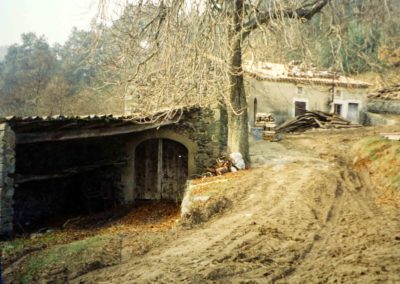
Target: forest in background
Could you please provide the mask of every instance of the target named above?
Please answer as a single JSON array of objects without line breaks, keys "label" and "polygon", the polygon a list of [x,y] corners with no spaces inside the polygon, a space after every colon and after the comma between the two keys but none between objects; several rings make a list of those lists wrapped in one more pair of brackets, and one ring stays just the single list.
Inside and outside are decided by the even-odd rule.
[{"label": "forest in background", "polygon": [[[31,33],[21,34],[22,43],[10,46],[0,64],[0,116],[19,115],[69,115],[109,113],[119,114],[123,113],[123,98],[126,86],[118,83],[118,77],[124,78],[118,69],[105,63],[107,54],[111,53],[118,56],[121,46],[111,36],[120,30],[125,21],[122,17],[107,28],[111,38],[99,42],[95,32],[73,29],[68,40],[63,45],[57,44],[50,46],[45,37]],[[289,22],[285,25],[272,25],[267,29],[251,35],[245,46],[244,58],[281,63],[287,63],[294,60],[300,60],[319,69],[326,69],[354,77],[362,78],[374,82],[376,86],[397,83],[400,66],[400,18],[396,15],[400,14],[400,2],[393,0],[382,1],[360,0],[336,1],[325,11],[303,25],[291,26]],[[151,19],[151,8],[150,13],[143,17],[142,26]],[[379,9],[384,17],[373,16]],[[110,85],[107,79],[114,75],[114,82]],[[364,4],[369,1],[368,10]],[[376,9],[371,9],[371,5],[376,5]],[[131,6],[125,9],[135,9]]]},{"label": "forest in background", "polygon": [[74,28],[64,45],[57,44],[50,46],[45,37],[31,33],[21,34],[22,43],[10,46],[0,64],[0,116],[21,115],[41,115],[45,116],[58,115],[76,115],[106,113],[121,114],[123,110],[122,95],[119,95],[118,88],[98,90],[98,83],[96,79],[101,68],[95,64],[91,55],[93,40],[92,32]]}]

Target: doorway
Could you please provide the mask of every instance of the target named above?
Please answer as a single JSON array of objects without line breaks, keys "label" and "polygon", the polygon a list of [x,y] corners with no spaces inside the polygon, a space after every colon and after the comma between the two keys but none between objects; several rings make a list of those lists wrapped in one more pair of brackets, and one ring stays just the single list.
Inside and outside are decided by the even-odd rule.
[{"label": "doorway", "polygon": [[258,110],[257,107],[258,109],[258,105],[257,98],[254,98],[254,102],[253,115],[253,123],[254,127],[256,123],[256,118]]},{"label": "doorway", "polygon": [[301,115],[305,114],[307,109],[307,105],[305,101],[295,101],[294,104],[294,115],[295,117]]},{"label": "doorway", "polygon": [[359,111],[359,104],[357,103],[350,103],[349,102],[348,107],[347,119],[353,122],[358,122],[359,116],[358,117]]},{"label": "doorway", "polygon": [[136,199],[160,199],[177,201],[182,199],[188,177],[188,151],[185,146],[175,141],[167,139],[151,139],[143,142],[136,147],[135,154],[135,172],[134,179]]}]

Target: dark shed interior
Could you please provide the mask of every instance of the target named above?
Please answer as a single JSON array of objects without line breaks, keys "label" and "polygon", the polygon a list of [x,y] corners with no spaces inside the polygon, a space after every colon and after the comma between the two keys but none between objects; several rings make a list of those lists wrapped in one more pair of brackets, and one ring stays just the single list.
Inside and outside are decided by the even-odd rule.
[{"label": "dark shed interior", "polygon": [[[121,179],[127,168],[129,153],[126,152],[126,143],[135,133],[158,127],[175,123],[179,120],[179,115],[175,114],[171,117],[160,117],[157,121],[144,118],[105,115],[99,116],[69,117],[58,116],[48,117],[15,117],[1,118],[0,122],[9,124],[16,137],[15,156],[15,172],[11,174],[14,186],[13,205],[13,223],[14,231],[27,232],[47,227],[56,227],[62,225],[68,219],[113,208],[124,200]],[[172,159],[180,155],[180,150],[175,152],[177,145],[169,143],[165,147],[174,148]],[[187,153],[185,159],[184,169],[187,169]],[[167,175],[168,166],[163,172]],[[180,160],[173,162],[178,165]],[[145,167],[150,166],[145,161]]]},{"label": "dark shed interior", "polygon": [[14,196],[14,224],[16,229],[28,229],[32,227],[43,226],[48,223],[84,214],[92,213],[107,209],[117,204],[120,196],[120,185],[121,169],[126,163],[126,155],[122,137],[118,136],[60,141],[44,142],[24,144],[17,144],[16,151],[16,170],[14,180],[16,189]]}]

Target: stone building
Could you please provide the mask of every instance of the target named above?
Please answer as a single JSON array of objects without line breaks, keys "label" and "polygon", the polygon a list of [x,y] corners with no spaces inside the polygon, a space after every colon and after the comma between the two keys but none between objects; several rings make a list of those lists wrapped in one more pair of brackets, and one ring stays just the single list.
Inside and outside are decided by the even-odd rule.
[{"label": "stone building", "polygon": [[139,199],[163,199],[177,201],[181,200],[185,189],[186,181],[205,172],[205,168],[211,165],[222,150],[226,137],[220,123],[220,113],[218,109],[202,108],[190,108],[168,114],[154,122],[146,118],[139,119],[128,116],[115,117],[110,115],[78,117],[12,117],[0,119],[0,170],[0,235],[11,234],[15,228],[32,227],[41,222],[55,216],[67,216],[103,210],[118,204],[127,204]]},{"label": "stone building", "polygon": [[334,112],[351,121],[355,122],[362,123],[364,118],[363,115],[366,109],[366,103],[369,84],[368,83],[333,74],[329,72],[320,72],[305,70],[299,66],[294,66],[288,67],[282,64],[277,64],[260,62],[256,64],[248,63],[244,64],[244,69],[246,76],[245,86],[248,97],[249,113],[249,122],[250,126],[254,125],[255,116],[257,112],[272,113],[278,124],[303,113],[307,110],[318,110],[328,112]]}]

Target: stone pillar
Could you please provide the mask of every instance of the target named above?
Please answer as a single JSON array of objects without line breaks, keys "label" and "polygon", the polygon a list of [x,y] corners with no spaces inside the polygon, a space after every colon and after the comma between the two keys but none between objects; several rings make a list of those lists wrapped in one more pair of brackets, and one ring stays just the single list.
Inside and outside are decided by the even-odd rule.
[{"label": "stone pillar", "polygon": [[14,185],[14,181],[11,176],[15,171],[15,135],[13,131],[8,124],[2,123],[0,126],[0,235],[8,235],[12,233],[13,229],[13,205]]}]

